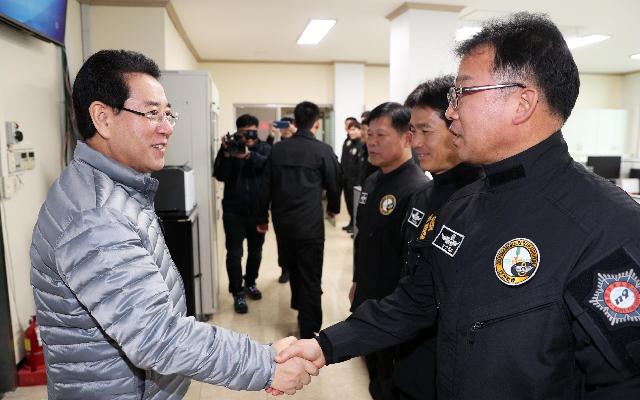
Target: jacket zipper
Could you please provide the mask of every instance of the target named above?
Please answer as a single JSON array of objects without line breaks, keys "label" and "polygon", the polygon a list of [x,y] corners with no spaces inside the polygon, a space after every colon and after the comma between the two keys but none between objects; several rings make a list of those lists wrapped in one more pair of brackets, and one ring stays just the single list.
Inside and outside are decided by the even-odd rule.
[{"label": "jacket zipper", "polygon": [[547,303],[525,310],[512,314],[492,319],[476,321],[477,322],[473,323],[469,330],[468,340],[468,344],[472,345],[475,341],[475,337],[480,330],[496,323],[513,318],[542,309],[551,307],[555,303],[551,302],[552,303]]}]

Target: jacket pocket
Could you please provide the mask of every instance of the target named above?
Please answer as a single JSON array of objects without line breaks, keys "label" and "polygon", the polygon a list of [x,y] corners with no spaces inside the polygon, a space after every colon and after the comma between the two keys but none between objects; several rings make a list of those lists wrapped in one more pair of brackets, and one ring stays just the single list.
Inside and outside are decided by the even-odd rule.
[{"label": "jacket pocket", "polygon": [[491,394],[485,397],[493,400],[512,399],[562,399],[571,398],[574,360],[573,351],[573,342],[567,315],[561,299],[555,298],[543,298],[527,304],[514,305],[511,311],[500,314],[489,314],[475,318],[459,327],[461,336],[458,346],[456,365],[456,377],[459,381],[459,398],[473,398],[476,393]]}]

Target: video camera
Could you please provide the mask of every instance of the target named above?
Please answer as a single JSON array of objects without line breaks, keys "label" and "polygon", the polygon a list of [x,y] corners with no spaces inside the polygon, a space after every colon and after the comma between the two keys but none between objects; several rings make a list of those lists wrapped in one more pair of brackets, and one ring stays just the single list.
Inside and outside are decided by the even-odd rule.
[{"label": "video camera", "polygon": [[258,139],[258,134],[257,130],[248,130],[241,132],[236,132],[232,134],[228,133],[225,135],[226,151],[231,155],[244,154],[246,151],[246,146],[243,137],[245,140]]}]

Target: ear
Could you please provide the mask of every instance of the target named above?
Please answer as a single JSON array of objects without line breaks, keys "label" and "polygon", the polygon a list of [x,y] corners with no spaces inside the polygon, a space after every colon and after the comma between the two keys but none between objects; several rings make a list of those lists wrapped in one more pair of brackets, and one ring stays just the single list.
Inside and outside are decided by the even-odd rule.
[{"label": "ear", "polygon": [[98,134],[105,139],[109,140],[111,133],[109,126],[113,121],[112,120],[114,113],[112,107],[109,106],[99,101],[95,101],[90,104],[89,109],[89,113],[97,133]]},{"label": "ear", "polygon": [[403,142],[404,140],[404,146],[407,147],[411,148],[413,137],[413,136],[411,133],[411,131],[408,131],[404,133]]},{"label": "ear", "polygon": [[317,120],[314,124],[313,128],[314,130],[318,130],[320,127],[320,120]]},{"label": "ear", "polygon": [[514,114],[512,118],[512,123],[517,126],[526,122],[530,119],[537,107],[539,99],[539,93],[537,89],[533,87],[527,87],[522,90],[518,97],[518,101],[516,109]]}]

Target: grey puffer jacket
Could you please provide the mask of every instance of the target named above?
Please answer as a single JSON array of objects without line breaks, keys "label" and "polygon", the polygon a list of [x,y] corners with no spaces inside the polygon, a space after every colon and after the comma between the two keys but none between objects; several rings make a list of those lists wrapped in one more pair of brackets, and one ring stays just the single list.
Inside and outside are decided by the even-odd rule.
[{"label": "grey puffer jacket", "polygon": [[239,390],[262,390],[276,371],[271,346],[257,344],[246,336],[187,317],[183,284],[165,244],[152,202],[159,182],[149,176],[135,171],[97,152],[79,141],[74,159],[50,189],[34,229],[31,250],[31,278],[46,361],[49,399],[179,399],[187,392],[190,378]]}]

